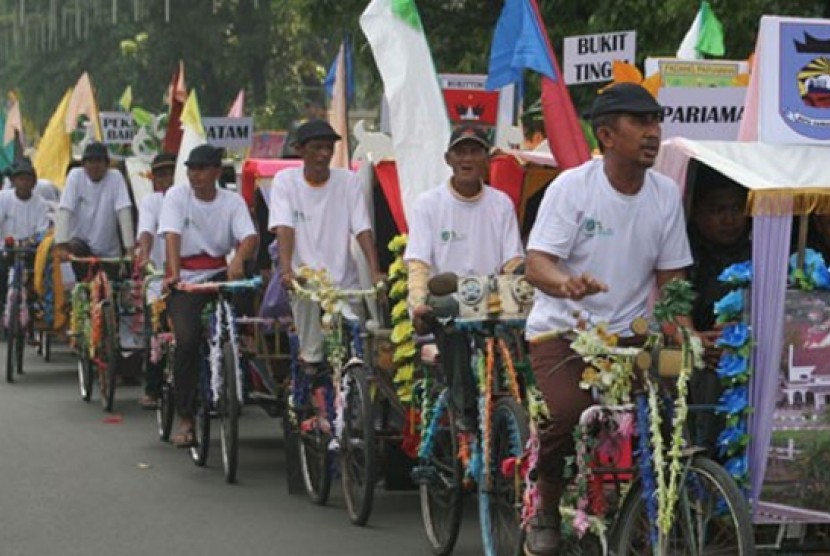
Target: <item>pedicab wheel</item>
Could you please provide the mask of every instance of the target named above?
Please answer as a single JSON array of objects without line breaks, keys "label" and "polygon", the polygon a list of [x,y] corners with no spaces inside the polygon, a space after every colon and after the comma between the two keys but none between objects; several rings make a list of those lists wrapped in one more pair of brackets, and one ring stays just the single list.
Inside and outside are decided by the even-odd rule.
[{"label": "pedicab wheel", "polygon": [[84,342],[78,342],[77,346],[78,354],[77,366],[78,370],[79,389],[82,400],[86,402],[90,401],[92,393],[93,373],[93,365],[89,358],[88,349]]},{"label": "pedicab wheel", "polygon": [[101,394],[101,403],[104,410],[110,413],[113,409],[116,385],[116,375],[118,363],[118,332],[115,308],[111,302],[106,302],[102,309],[103,327],[102,336],[102,348],[100,352],[101,363],[98,367],[99,387]]},{"label": "pedicab wheel", "polygon": [[[744,556],[755,556],[754,535],[748,504],[734,480],[722,466],[704,456],[695,456],[689,463],[680,487],[674,523],[664,542],[664,553],[681,556],[694,554]],[[642,493],[642,484],[638,481],[629,491],[624,501],[611,538],[612,553],[618,556],[634,556],[657,554],[651,542],[651,527]]]},{"label": "pedicab wheel", "polygon": [[173,386],[168,383],[163,383],[161,390],[156,411],[159,439],[163,442],[169,442],[174,419],[175,407]]},{"label": "pedicab wheel", "polygon": [[15,338],[15,367],[18,375],[23,375],[23,369],[24,351],[26,343],[26,332],[18,320],[18,329]]},{"label": "pedicab wheel", "polygon": [[348,389],[345,397],[344,420],[340,451],[340,463],[342,486],[348,514],[353,524],[361,526],[365,525],[372,510],[374,490],[377,479],[377,457],[373,408],[366,368],[361,366],[355,366],[348,369],[343,381]]},{"label": "pedicab wheel", "polygon": [[210,439],[210,404],[205,401],[205,397],[202,395],[195,414],[195,443],[190,449],[191,457],[195,465],[201,467],[205,465],[208,458]]},{"label": "pedicab wheel", "polygon": [[[333,471],[333,457],[329,447],[332,437],[328,421],[325,416],[328,412],[328,408],[324,408],[320,416],[309,399],[309,404],[304,405],[305,411],[300,412],[298,423],[300,467],[307,495],[314,504],[323,505],[327,503],[331,487]],[[331,385],[330,378],[326,377],[324,385],[312,386],[311,398],[315,397],[315,393],[319,392],[319,397],[327,400],[331,393]]]},{"label": "pedicab wheel", "polygon": [[40,343],[41,354],[45,362],[50,362],[51,358],[51,345],[52,337],[49,333],[45,331],[40,331]]},{"label": "pedicab wheel", "polygon": [[220,427],[220,435],[223,465],[226,482],[231,483],[236,481],[238,458],[238,422],[240,411],[240,405],[238,397],[238,371],[239,362],[234,355],[234,350],[229,340],[223,346],[223,387],[221,397],[219,401]]},{"label": "pedicab wheel", "polygon": [[13,295],[9,312],[9,321],[6,330],[6,379],[7,383],[14,383],[15,367],[17,363],[16,355],[17,351],[19,320],[19,301],[18,296]]},{"label": "pedicab wheel", "polygon": [[463,475],[462,464],[458,457],[458,434],[453,413],[447,410],[445,397],[441,396],[443,401],[436,404],[434,411],[444,413],[435,431],[431,453],[426,458],[421,460],[420,465],[430,468],[430,477],[422,480],[419,488],[421,513],[425,531],[433,553],[437,556],[446,556],[452,552],[459,534],[463,507]]},{"label": "pedicab wheel", "polygon": [[286,404],[282,418],[283,437],[285,456],[285,465],[287,488],[289,494],[293,495],[305,492],[304,482],[299,453],[299,434],[296,426],[297,416],[290,404]]},{"label": "pedicab wheel", "polygon": [[[513,474],[505,476],[502,471],[502,463],[511,458],[521,458],[530,435],[528,414],[516,400],[507,397],[497,400],[493,413],[490,436],[490,461],[486,463],[488,474],[478,485],[480,524],[485,556],[518,556],[522,554],[521,513],[523,494],[521,487],[522,481]],[[520,473],[518,464],[514,473]]]}]

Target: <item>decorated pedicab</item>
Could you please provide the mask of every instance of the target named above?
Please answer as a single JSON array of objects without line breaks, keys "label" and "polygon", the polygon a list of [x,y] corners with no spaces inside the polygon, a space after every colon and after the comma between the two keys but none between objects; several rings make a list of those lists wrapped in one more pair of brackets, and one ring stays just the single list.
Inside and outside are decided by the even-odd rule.
[{"label": "decorated pedicab", "polygon": [[752,259],[732,269],[722,277],[733,282],[733,292],[719,303],[719,311],[730,314],[724,321],[735,322],[732,353],[738,355],[721,364],[725,391],[721,401],[728,425],[719,438],[727,467],[750,501],[759,550],[799,549],[804,552],[825,552],[830,550],[827,533],[830,517],[825,478],[830,454],[826,413],[828,361],[827,323],[830,282],[824,257],[807,246],[821,247],[819,220],[830,211],[830,173],[822,162],[830,153],[826,146],[764,144],[760,142],[710,142],[675,139],[664,143],[657,169],[674,177],[693,196],[695,188],[704,185],[697,177],[702,165],[714,170],[748,190],[748,211],[752,218]]}]

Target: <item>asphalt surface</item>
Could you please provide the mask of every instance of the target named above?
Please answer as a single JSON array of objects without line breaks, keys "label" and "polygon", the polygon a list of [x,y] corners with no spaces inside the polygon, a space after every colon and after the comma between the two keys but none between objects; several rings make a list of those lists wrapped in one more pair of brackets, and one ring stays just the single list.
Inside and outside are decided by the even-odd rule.
[{"label": "asphalt surface", "polygon": [[[145,556],[149,554],[214,556],[281,555],[372,555],[420,556],[430,554],[422,529],[417,492],[390,492],[378,487],[374,512],[367,527],[359,528],[349,523],[337,482],[328,507],[313,506],[304,495],[287,495],[281,424],[255,407],[246,408],[240,424],[241,441],[239,483],[230,486],[223,479],[217,424],[207,468],[194,467],[187,452],[158,441],[154,413],[138,408],[139,387],[122,387],[117,391],[115,414],[104,414],[95,393],[92,403],[84,403],[78,394],[75,361],[63,344],[53,347],[53,361],[47,364],[28,346],[23,374],[13,385],[0,382],[0,556]],[[465,506],[466,517],[455,555],[466,556],[482,554],[474,499]],[[0,349],[5,364],[5,343]]]}]

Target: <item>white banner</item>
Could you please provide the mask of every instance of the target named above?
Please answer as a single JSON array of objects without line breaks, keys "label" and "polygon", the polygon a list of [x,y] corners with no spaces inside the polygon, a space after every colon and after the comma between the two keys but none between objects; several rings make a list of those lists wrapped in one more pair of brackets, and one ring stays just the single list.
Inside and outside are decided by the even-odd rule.
[{"label": "white banner", "polygon": [[563,66],[565,83],[569,85],[612,81],[612,63],[616,60],[634,64],[636,52],[636,31],[630,31],[618,32],[568,37],[564,39],[564,47]]},{"label": "white banner", "polygon": [[737,139],[740,122],[743,116],[746,87],[696,87],[692,88],[670,87],[663,87],[659,90],[658,101],[663,107],[662,138],[667,139],[673,137],[680,137],[696,140],[720,140],[733,141]]},{"label": "white banner", "polygon": [[252,117],[233,118],[223,117],[203,117],[202,122],[208,143],[214,146],[229,149],[243,149],[251,146],[253,139],[253,121]]},{"label": "white banner", "polygon": [[135,124],[131,114],[127,112],[100,112],[99,116],[101,124],[103,137],[103,142],[108,145],[131,145],[135,131]]}]

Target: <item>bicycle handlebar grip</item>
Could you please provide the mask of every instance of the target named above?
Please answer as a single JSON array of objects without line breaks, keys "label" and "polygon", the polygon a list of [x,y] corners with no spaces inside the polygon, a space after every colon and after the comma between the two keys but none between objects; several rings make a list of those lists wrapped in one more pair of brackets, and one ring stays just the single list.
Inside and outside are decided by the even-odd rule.
[{"label": "bicycle handlebar grip", "polygon": [[458,287],[458,276],[454,273],[447,272],[435,275],[428,282],[427,286],[430,293],[435,296],[443,296],[452,294],[456,292]]}]

